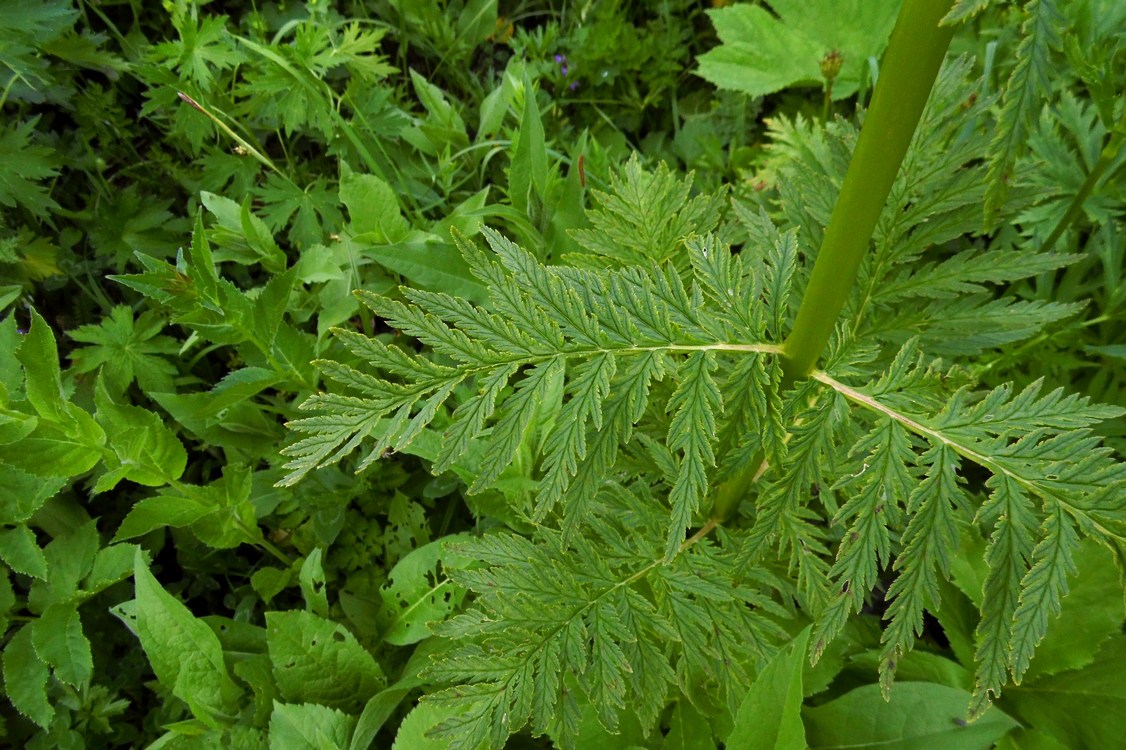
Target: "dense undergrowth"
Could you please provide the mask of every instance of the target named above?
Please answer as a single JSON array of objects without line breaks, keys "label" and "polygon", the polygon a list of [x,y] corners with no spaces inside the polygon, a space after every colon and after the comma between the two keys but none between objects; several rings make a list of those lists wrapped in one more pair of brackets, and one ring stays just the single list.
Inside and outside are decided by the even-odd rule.
[{"label": "dense undergrowth", "polygon": [[812,369],[795,366],[795,322],[818,257],[880,70],[900,2],[499,2],[495,0],[262,2],[0,0],[0,625],[4,687],[0,744],[32,748],[638,747],[671,750],[762,747],[1103,748],[1118,744],[1126,705],[1122,557],[1126,549],[1126,148],[1126,5],[1112,0],[952,3],[953,42],[878,220],[831,336]]}]

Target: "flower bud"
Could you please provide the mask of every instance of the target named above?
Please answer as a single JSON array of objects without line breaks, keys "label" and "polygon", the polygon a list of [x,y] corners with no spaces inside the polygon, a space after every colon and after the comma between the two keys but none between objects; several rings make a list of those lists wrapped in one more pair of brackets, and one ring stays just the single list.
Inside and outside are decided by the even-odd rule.
[{"label": "flower bud", "polygon": [[839,73],[842,65],[843,59],[841,53],[837,50],[831,50],[820,60],[820,68],[822,76],[829,82],[833,82]]}]

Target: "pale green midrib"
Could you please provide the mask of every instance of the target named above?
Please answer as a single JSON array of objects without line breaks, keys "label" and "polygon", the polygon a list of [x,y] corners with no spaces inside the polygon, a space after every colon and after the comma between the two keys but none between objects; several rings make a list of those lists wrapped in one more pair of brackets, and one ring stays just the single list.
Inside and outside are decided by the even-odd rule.
[{"label": "pale green midrib", "polygon": [[891,418],[919,436],[944,444],[962,456],[995,474],[1005,476],[1032,494],[1050,502],[1057,503],[1074,518],[1082,518],[1108,537],[1112,536],[1111,532],[1098,523],[1087,513],[1073,504],[1061,493],[1055,490],[1045,481],[1027,478],[1015,472],[1001,460],[981,452],[966,442],[954,439],[940,431],[893,409],[875,398],[842,383],[823,371],[815,370],[809,375],[815,380],[829,387],[854,403]]},{"label": "pale green midrib", "polygon": [[[709,344],[690,345],[684,344],[675,344],[647,346],[566,348],[540,354],[522,354],[492,359],[477,365],[466,363],[462,366],[451,367],[451,373],[426,377],[411,378],[419,391],[410,391],[425,393],[434,390],[451,381],[464,379],[472,375],[492,371],[499,367],[514,365],[520,366],[541,364],[556,359],[592,358],[600,355],[625,356],[661,352],[691,352],[702,351],[764,354],[780,354],[781,345],[762,343],[748,343],[716,342]],[[313,365],[320,361],[339,363],[335,360],[316,360]],[[374,365],[380,369],[388,369],[378,365]]]}]

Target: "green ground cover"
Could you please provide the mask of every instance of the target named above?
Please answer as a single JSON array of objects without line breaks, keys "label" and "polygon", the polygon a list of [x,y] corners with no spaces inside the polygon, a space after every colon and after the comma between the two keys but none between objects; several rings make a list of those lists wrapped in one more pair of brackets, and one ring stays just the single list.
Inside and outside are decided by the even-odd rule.
[{"label": "green ground cover", "polygon": [[533,748],[1110,748],[1126,733],[1123,567],[1126,552],[1126,4],[1112,0],[438,1],[0,0],[0,745],[33,748]]}]

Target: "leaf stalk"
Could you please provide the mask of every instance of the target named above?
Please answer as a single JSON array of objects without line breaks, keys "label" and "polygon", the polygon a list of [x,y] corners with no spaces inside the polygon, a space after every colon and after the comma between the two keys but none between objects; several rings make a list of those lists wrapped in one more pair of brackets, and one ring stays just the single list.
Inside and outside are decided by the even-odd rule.
[{"label": "leaf stalk", "polygon": [[[858,271],[892,186],[907,151],[953,35],[953,27],[940,25],[951,6],[950,0],[905,0],[900,10],[862,128],[794,324],[782,347],[783,379],[779,386],[783,391],[810,374],[826,346],[856,280]],[[747,467],[715,490],[712,517],[720,523],[729,518],[764,472],[764,457],[758,455]]]},{"label": "leaf stalk", "polygon": [[863,257],[916,128],[952,36],[953,27],[939,25],[951,6],[950,0],[905,0],[898,16],[862,128],[793,327],[784,344],[783,369],[790,382],[808,377],[825,347],[854,283]]}]

